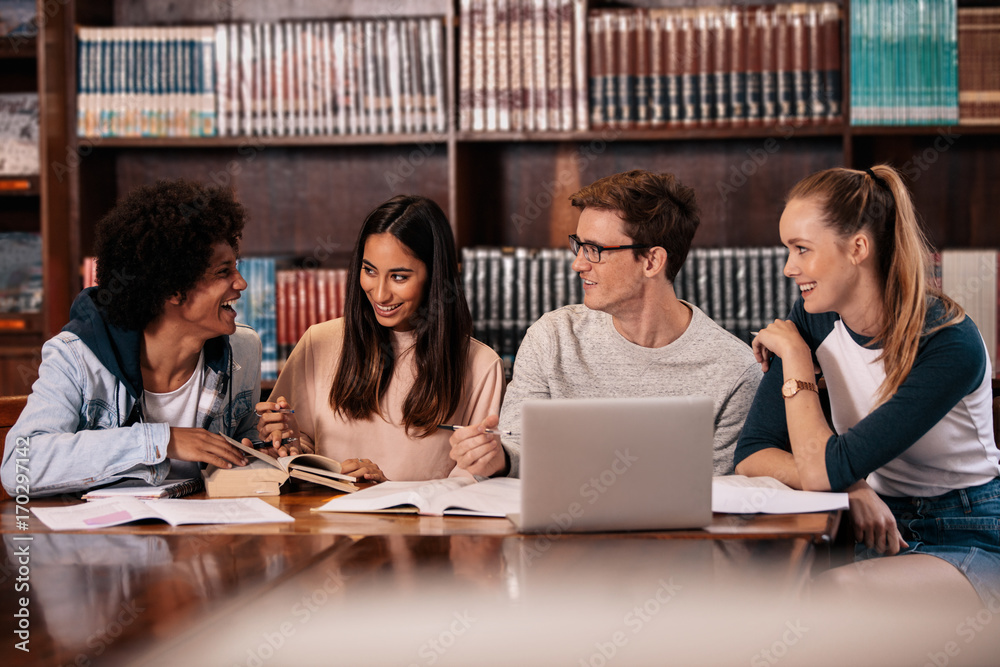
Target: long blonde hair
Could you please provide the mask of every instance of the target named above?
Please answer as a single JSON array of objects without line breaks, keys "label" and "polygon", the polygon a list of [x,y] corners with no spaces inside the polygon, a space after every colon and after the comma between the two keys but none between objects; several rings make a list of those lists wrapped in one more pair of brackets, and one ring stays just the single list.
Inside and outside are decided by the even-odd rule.
[{"label": "long blonde hair", "polygon": [[[889,165],[882,164],[863,171],[835,168],[813,174],[797,184],[787,196],[786,202],[796,199],[812,199],[821,207],[825,224],[843,238],[865,231],[873,241],[878,280],[884,290],[883,302],[885,311],[880,328],[870,345],[882,344],[882,351],[878,358],[884,365],[886,376],[878,391],[876,404],[881,404],[893,395],[909,374],[916,357],[921,337],[939,329],[963,321],[965,310],[930,283],[930,256],[932,249],[917,218],[909,192],[897,171]],[[944,315],[927,328],[928,297],[936,297],[944,307]]]}]

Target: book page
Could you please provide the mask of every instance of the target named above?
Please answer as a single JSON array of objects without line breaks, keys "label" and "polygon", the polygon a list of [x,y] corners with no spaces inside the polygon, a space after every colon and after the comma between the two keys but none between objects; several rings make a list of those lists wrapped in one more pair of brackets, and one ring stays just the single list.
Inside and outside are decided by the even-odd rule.
[{"label": "book page", "polygon": [[712,497],[712,512],[739,514],[770,513],[775,514],[821,512],[848,508],[848,495],[844,493],[818,492],[794,490],[771,477],[749,478],[738,476],[722,476],[713,478]]},{"label": "book page", "polygon": [[42,508],[32,507],[31,511],[47,526],[53,530],[84,530],[118,525],[144,519],[164,519],[143,501],[129,497],[96,500],[76,505],[62,507]]},{"label": "book page", "polygon": [[[278,460],[266,454],[261,453],[251,447],[249,447],[226,435],[219,433],[228,442],[243,452],[274,467],[287,473],[287,468]],[[286,459],[293,457],[282,457]]]},{"label": "book page", "polygon": [[240,524],[293,522],[294,518],[259,498],[233,498],[225,499],[192,500],[188,499],[167,499],[147,501],[145,502],[172,525],[191,524]]},{"label": "book page", "polygon": [[449,478],[427,481],[386,482],[364,489],[352,494],[335,498],[313,511],[369,512],[386,510],[402,506],[411,506],[421,513],[426,513],[434,497],[476,483],[471,478]]},{"label": "book page", "polygon": [[520,512],[521,480],[510,478],[495,478],[467,485],[433,498],[429,504],[427,514],[465,515],[503,517]]},{"label": "book page", "polygon": [[714,482],[720,484],[737,487],[768,488],[784,490],[795,490],[788,486],[773,477],[765,476],[748,477],[748,476],[734,474],[732,475],[718,476],[714,478]]},{"label": "book page", "polygon": [[278,462],[287,469],[291,469],[293,467],[323,475],[330,476],[348,481],[356,481],[356,478],[341,474],[341,463],[335,460],[321,455],[310,453],[304,453],[295,455],[282,457],[278,458]]},{"label": "book page", "polygon": [[185,524],[235,524],[289,522],[294,521],[293,517],[258,498],[244,498],[209,500],[174,499],[144,500],[128,497],[96,500],[72,506],[49,508],[32,508],[32,512],[52,530],[83,530],[113,526],[146,519],[158,519],[175,526]]}]

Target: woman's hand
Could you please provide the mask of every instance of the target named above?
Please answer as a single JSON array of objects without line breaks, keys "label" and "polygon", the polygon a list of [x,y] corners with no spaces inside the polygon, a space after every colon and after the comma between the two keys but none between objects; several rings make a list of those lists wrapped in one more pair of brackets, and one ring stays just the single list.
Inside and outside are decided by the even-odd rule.
[{"label": "woman's hand", "polygon": [[291,406],[284,397],[279,397],[273,402],[261,402],[255,405],[255,412],[258,416],[257,430],[263,441],[271,443],[271,449],[266,452],[277,457],[294,455],[313,452],[312,448],[302,441],[295,416],[291,410]]},{"label": "woman's hand", "polygon": [[507,464],[499,436],[486,433],[486,429],[496,429],[500,418],[496,415],[491,415],[477,425],[472,425],[455,431],[449,440],[451,447],[450,457],[456,462],[457,467],[477,476],[489,477],[502,471]]},{"label": "woman's hand", "polygon": [[767,372],[773,354],[785,361],[789,355],[804,354],[811,360],[811,353],[808,346],[800,334],[795,324],[788,320],[776,319],[773,323],[758,332],[751,344],[756,361],[761,364],[762,372]]},{"label": "woman's hand", "polygon": [[351,458],[341,462],[341,473],[355,477],[360,481],[375,482],[380,482],[387,481],[387,479],[377,464],[368,459]]},{"label": "woman's hand", "polygon": [[895,518],[887,506],[863,479],[848,488],[850,515],[852,519],[856,542],[863,543],[870,549],[874,548],[880,554],[892,555],[909,546],[902,538],[897,526]]}]

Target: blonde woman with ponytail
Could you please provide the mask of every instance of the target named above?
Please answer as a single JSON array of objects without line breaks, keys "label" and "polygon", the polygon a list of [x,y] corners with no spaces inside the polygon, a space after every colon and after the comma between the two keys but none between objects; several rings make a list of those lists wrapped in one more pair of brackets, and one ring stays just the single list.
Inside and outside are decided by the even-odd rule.
[{"label": "blonde woman with ponytail", "polygon": [[[787,320],[778,320],[759,332],[752,345],[765,373],[734,454],[738,474],[773,476],[798,489],[848,492],[858,559],[873,559],[864,566],[832,569],[824,578],[876,596],[916,588],[921,596],[946,595],[962,604],[979,605],[1000,601],[1000,454],[994,441],[990,361],[980,332],[959,306],[929,285],[929,246],[918,223],[909,194],[898,173],[886,164],[864,170],[830,169],[805,178],[789,193],[780,222],[780,236],[790,253],[783,273],[797,281],[801,294]],[[819,375],[826,379],[833,429],[827,423],[816,388]]]}]

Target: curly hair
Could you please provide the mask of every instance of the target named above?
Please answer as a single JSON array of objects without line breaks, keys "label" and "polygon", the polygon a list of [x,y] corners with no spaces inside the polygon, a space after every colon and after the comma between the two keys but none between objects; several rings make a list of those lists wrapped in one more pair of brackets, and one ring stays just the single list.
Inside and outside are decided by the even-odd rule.
[{"label": "curly hair", "polygon": [[111,324],[126,329],[141,330],[162,313],[168,299],[178,293],[183,301],[207,271],[214,245],[227,242],[237,253],[247,215],[244,208],[229,191],[179,179],[162,181],[133,189],[97,224],[95,245],[98,291],[95,298]]},{"label": "curly hair", "polygon": [[[588,208],[616,212],[624,223],[624,231],[636,244],[663,247],[668,254],[667,280],[672,283],[683,265],[700,222],[698,207],[693,189],[684,185],[671,173],[656,174],[643,170],[634,170],[602,178],[570,196],[572,205],[581,210]],[[633,249],[634,255],[637,259],[646,251]]]}]

